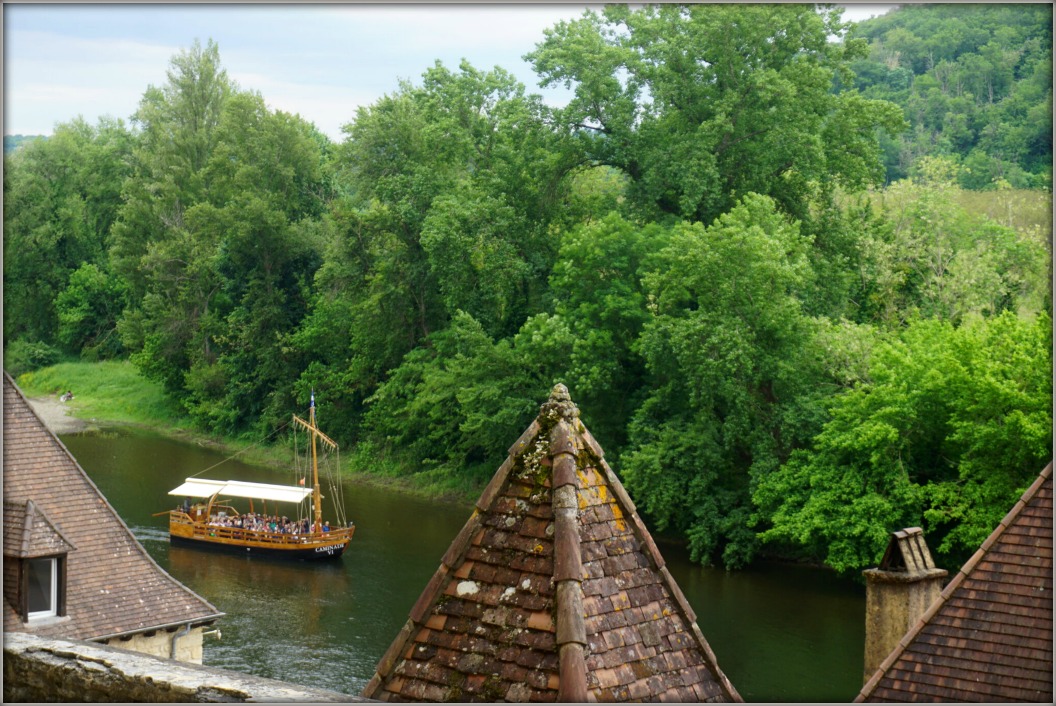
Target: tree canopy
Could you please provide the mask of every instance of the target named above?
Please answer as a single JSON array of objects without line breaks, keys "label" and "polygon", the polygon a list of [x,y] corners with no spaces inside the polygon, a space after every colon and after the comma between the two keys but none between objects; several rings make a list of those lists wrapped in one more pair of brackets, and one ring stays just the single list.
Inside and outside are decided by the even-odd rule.
[{"label": "tree canopy", "polygon": [[[1051,7],[908,6],[851,27],[838,9],[805,5],[661,5],[605,7],[551,27],[528,57],[543,83],[569,86],[568,104],[550,107],[502,68],[433,65],[350,117],[339,143],[228,78],[215,42],[197,43],[173,57],[164,84],[147,88],[131,122],[73,120],[5,156],[5,365],[20,371],[68,356],[131,359],[144,375],[160,382],[203,432],[255,440],[274,435],[314,389],[354,471],[392,474],[421,485],[476,494],[557,381],[565,383],[651,527],[686,540],[695,560],[735,568],[768,554],[821,562],[847,573],[877,561],[890,531],[919,524],[942,561],[969,553],[1052,456],[1051,193],[1016,188],[1047,186],[1051,92]],[[991,189],[989,216],[966,187]],[[1029,220],[1029,201],[1045,216]]]}]

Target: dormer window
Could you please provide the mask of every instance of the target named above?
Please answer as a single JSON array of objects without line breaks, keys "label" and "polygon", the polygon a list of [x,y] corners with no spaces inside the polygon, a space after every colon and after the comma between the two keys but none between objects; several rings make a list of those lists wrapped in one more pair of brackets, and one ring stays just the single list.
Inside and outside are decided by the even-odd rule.
[{"label": "dormer window", "polygon": [[67,554],[76,548],[32,501],[11,501],[4,499],[4,531],[4,594],[10,605],[15,608],[24,623],[29,625],[66,615],[66,590]]}]

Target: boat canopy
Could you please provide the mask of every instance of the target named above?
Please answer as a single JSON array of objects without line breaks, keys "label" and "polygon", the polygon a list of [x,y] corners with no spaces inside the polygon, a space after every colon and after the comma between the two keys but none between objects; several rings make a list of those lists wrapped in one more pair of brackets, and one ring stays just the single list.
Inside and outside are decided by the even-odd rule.
[{"label": "boat canopy", "polygon": [[222,481],[194,478],[187,478],[183,484],[169,492],[169,495],[204,498],[219,494],[223,496],[297,503],[312,495],[312,489],[303,487],[256,483],[239,481]]}]

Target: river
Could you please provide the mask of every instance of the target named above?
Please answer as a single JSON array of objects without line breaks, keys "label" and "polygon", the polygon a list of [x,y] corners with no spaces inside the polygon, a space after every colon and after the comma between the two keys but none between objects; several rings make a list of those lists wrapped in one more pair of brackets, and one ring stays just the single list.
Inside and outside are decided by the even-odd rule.
[{"label": "river", "polygon": [[[373,674],[375,665],[404,624],[415,601],[439,565],[441,557],[470,514],[471,508],[425,501],[386,489],[347,483],[343,488],[347,516],[356,522],[357,531],[342,560],[333,563],[295,564],[169,546],[166,516],[152,516],[179,502],[166,494],[186,478],[224,460],[216,450],[138,430],[122,429],[64,435],[60,438],[160,566],[227,614],[219,623],[222,639],[207,636],[204,649],[205,664],[357,695]],[[747,702],[847,702],[856,696],[862,684],[864,633],[864,588],[822,570],[768,563],[735,573],[692,564],[684,548],[661,542],[661,552],[698,617],[698,622],[725,673]],[[227,461],[203,477],[290,484],[291,476],[278,470],[247,465],[235,460]]]}]

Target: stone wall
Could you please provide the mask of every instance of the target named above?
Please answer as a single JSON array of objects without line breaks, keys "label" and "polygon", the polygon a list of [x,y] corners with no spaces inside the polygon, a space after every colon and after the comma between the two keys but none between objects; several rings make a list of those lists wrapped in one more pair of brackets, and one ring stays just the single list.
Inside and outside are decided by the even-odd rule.
[{"label": "stone wall", "polygon": [[248,675],[236,672],[160,658],[107,645],[81,641],[44,638],[26,633],[11,632],[4,634],[3,678],[3,702],[245,702],[278,701],[327,703],[340,702],[367,702],[362,698]]}]

